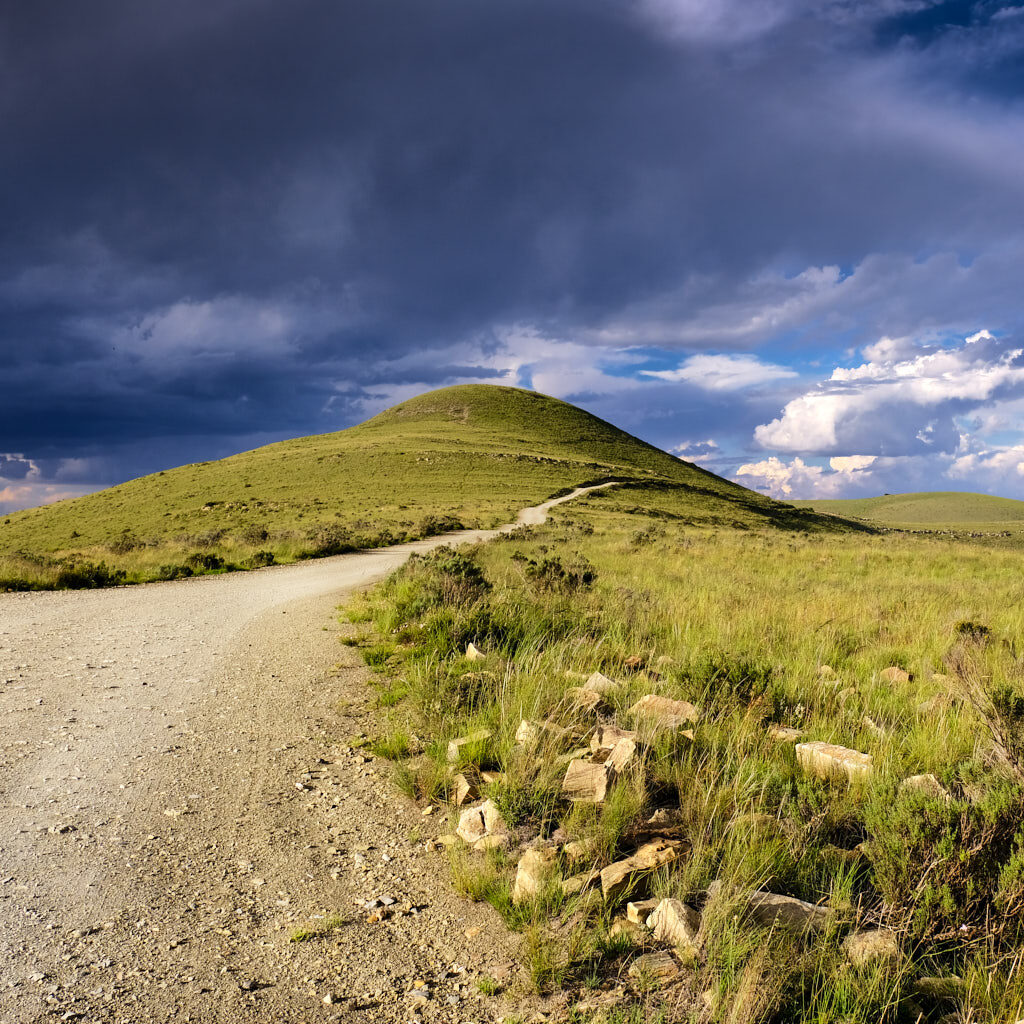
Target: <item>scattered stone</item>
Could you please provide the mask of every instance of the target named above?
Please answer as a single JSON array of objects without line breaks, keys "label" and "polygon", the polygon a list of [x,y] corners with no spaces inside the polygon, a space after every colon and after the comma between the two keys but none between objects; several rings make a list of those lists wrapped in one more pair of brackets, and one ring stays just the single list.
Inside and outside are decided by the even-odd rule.
[{"label": "scattered stone", "polygon": [[917,713],[921,715],[934,715],[946,710],[952,706],[952,699],[949,694],[939,693],[917,705]]},{"label": "scattered stone", "polygon": [[532,746],[544,741],[560,742],[571,732],[549,721],[539,722],[523,719],[518,727],[515,739],[516,743],[525,746]]},{"label": "scattered stone", "polygon": [[568,877],[562,880],[561,885],[563,893],[567,896],[574,896],[588,889],[592,886],[596,884],[600,877],[600,872],[595,869],[591,869]]},{"label": "scattered stone", "polygon": [[837,674],[831,665],[826,664],[822,664],[818,669],[817,673],[819,678],[825,680],[836,679]]},{"label": "scattered stone", "polygon": [[482,934],[483,929],[477,926],[473,926],[465,929],[464,933],[465,937],[470,940],[477,938]]},{"label": "scattered stone", "polygon": [[470,772],[463,772],[455,775],[452,781],[452,801],[456,807],[462,807],[479,798],[479,786],[481,781],[476,773]]},{"label": "scattered stone", "polygon": [[434,814],[436,809],[435,805],[431,804],[424,808],[421,812],[421,816],[426,817]]},{"label": "scattered stone", "polygon": [[647,819],[646,824],[653,827],[670,828],[680,824],[682,820],[682,811],[677,807],[662,807],[654,811],[651,816]]},{"label": "scattered stone", "polygon": [[623,739],[638,740],[638,732],[621,729],[615,726],[603,725],[598,726],[591,738],[590,745],[591,750],[596,753],[600,750],[612,750],[619,741]]},{"label": "scattered stone", "polygon": [[438,836],[435,842],[442,847],[449,848],[457,845],[460,841],[460,837],[454,834],[449,833]]},{"label": "scattered stone", "polygon": [[597,843],[593,840],[583,840],[567,843],[563,848],[562,853],[570,866],[575,866],[585,862],[592,861],[596,858],[598,850]]},{"label": "scattered stone", "polygon": [[481,805],[465,809],[460,816],[459,823],[456,833],[459,837],[468,843],[474,844],[486,836],[507,833],[507,827],[499,810],[492,800],[486,800]]},{"label": "scattered stone", "polygon": [[686,701],[679,701],[648,693],[629,709],[631,714],[645,725],[658,729],[676,729],[689,722],[697,722],[699,718],[698,708]]},{"label": "scattered stone", "polygon": [[884,739],[888,737],[888,731],[882,726],[877,723],[870,717],[865,715],[862,720],[864,727],[878,739]]},{"label": "scattered stone", "polygon": [[595,671],[592,675],[588,677],[585,683],[585,688],[601,695],[605,696],[621,689],[621,684],[615,681],[598,671]]},{"label": "scattered stone", "polygon": [[557,850],[552,847],[527,850],[520,859],[512,892],[513,903],[523,902],[540,894],[554,873]]},{"label": "scattered stone", "polygon": [[942,784],[933,773],[927,773],[909,777],[903,780],[899,787],[901,791],[916,791],[936,799],[940,799],[948,802],[953,799],[951,794]]},{"label": "scattered stone", "polygon": [[501,849],[508,847],[511,843],[511,837],[506,833],[494,833],[483,836],[472,844],[474,851],[479,852],[486,852],[490,850]]},{"label": "scattered stone", "polygon": [[627,903],[626,910],[627,919],[631,922],[638,925],[645,925],[648,919],[658,906],[661,901],[654,899],[646,899],[648,900],[636,901]]},{"label": "scattered stone", "polygon": [[633,762],[637,749],[636,741],[625,736],[619,740],[612,749],[605,763],[615,773],[620,774]]},{"label": "scattered stone", "polygon": [[643,846],[632,856],[616,862],[603,869],[600,875],[603,894],[606,900],[614,901],[623,896],[640,875],[648,873],[679,858],[681,844],[665,840],[657,840]]},{"label": "scattered stone", "polygon": [[566,697],[574,710],[580,713],[596,713],[603,707],[603,697],[599,692],[579,687],[570,687],[566,692]]},{"label": "scattered stone", "polygon": [[856,966],[863,966],[879,960],[897,959],[900,954],[900,947],[896,934],[890,930],[881,927],[852,932],[843,940],[842,948],[848,959]]},{"label": "scattered stone", "polygon": [[562,786],[562,792],[570,799],[576,802],[599,803],[604,801],[613,778],[613,772],[609,765],[575,758],[569,764]]},{"label": "scattered stone", "polygon": [[767,732],[769,737],[774,740],[781,743],[796,742],[803,734],[802,730],[791,727],[773,724],[768,727]]},{"label": "scattered stone", "polygon": [[966,991],[966,985],[963,979],[955,974],[947,976],[927,976],[919,978],[914,984],[913,988],[916,994],[936,1000],[955,999],[964,995]]},{"label": "scattered stone", "polygon": [[[783,896],[760,890],[754,890],[738,894],[739,899],[746,903],[745,911],[748,917],[758,925],[766,928],[781,927],[795,933],[819,931],[828,925],[834,916],[831,908],[813,904],[791,897]],[[708,888],[709,899],[715,899],[722,888],[722,883],[716,880]]]},{"label": "scattered stone", "polygon": [[872,759],[871,755],[837,745],[817,741],[806,743],[798,743],[795,748],[798,761],[807,770],[821,777],[829,777],[844,776],[851,780],[870,776],[872,769]]},{"label": "scattered stone", "polygon": [[896,666],[890,666],[880,672],[880,677],[884,680],[891,683],[906,683],[910,681],[912,677],[910,673]]},{"label": "scattered stone", "polygon": [[678,977],[682,972],[682,968],[671,954],[663,951],[642,954],[631,964],[628,972],[630,976],[642,981],[650,981],[655,980],[665,982]]},{"label": "scattered stone", "polygon": [[655,662],[656,667],[661,668],[668,667],[675,664],[675,660],[670,656],[666,655],[660,655]]},{"label": "scattered stone", "polygon": [[466,660],[473,662],[478,662],[486,660],[486,655],[482,652],[471,642],[467,647],[465,656]]},{"label": "scattered stone", "polygon": [[492,734],[490,730],[486,729],[481,729],[462,737],[456,738],[450,741],[447,748],[447,759],[450,763],[459,761],[462,755],[463,748],[479,743],[483,742],[491,738]]},{"label": "scattered stone", "polygon": [[853,686],[844,688],[837,693],[836,698],[840,706],[843,707],[849,702],[859,698],[859,691]]},{"label": "scattered stone", "polygon": [[689,954],[697,954],[697,937],[700,926],[700,916],[696,910],[677,899],[662,899],[647,920],[647,927],[652,929],[655,940],[668,943]]},{"label": "scattered stone", "polygon": [[639,940],[644,934],[643,928],[638,924],[626,918],[619,917],[614,919],[609,929],[609,937],[614,938],[623,936],[635,941]]}]

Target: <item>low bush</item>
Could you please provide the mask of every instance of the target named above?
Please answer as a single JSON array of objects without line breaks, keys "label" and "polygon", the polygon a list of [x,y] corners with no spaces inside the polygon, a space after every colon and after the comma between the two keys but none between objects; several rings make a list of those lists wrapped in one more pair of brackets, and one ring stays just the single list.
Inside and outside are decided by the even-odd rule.
[{"label": "low bush", "polygon": [[126,573],[122,570],[111,569],[104,562],[96,563],[87,561],[69,563],[60,569],[55,580],[55,587],[59,589],[93,589],[123,584],[126,580]]}]

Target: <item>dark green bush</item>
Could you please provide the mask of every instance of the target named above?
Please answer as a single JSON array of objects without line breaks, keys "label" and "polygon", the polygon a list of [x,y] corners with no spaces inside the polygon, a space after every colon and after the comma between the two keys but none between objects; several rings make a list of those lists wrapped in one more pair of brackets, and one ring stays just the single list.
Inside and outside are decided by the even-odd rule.
[{"label": "dark green bush", "polygon": [[224,559],[215,554],[195,552],[187,557],[184,564],[195,571],[214,571],[225,567],[225,563]]},{"label": "dark green bush", "polygon": [[272,551],[262,550],[253,554],[245,563],[245,567],[251,569],[255,569],[269,566],[275,564],[275,556]]},{"label": "dark green bush", "polygon": [[156,578],[158,581],[169,581],[184,578],[192,577],[194,573],[193,569],[186,565],[176,565],[169,564],[160,566]]},{"label": "dark green bush", "polygon": [[126,573],[122,570],[110,569],[104,562],[96,563],[85,561],[76,563],[69,563],[60,570],[55,581],[55,587],[59,589],[93,589],[122,584],[126,581]]}]

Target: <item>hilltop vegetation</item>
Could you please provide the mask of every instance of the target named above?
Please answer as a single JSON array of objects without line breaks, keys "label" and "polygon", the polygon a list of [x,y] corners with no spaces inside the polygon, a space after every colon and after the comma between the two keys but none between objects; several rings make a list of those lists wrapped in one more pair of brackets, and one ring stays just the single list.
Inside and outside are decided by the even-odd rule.
[{"label": "hilltop vegetation", "polygon": [[[653,517],[625,494],[603,493],[558,510],[550,524],[476,548],[413,560],[349,612],[378,687],[382,723],[372,749],[395,760],[398,786],[421,802],[445,803],[458,795],[456,771],[473,783],[475,798],[492,800],[506,827],[487,853],[447,838],[453,883],[469,898],[488,900],[523,938],[522,957],[535,990],[588,1020],[879,1024],[886,1021],[1015,1022],[1024,1016],[1020,950],[1024,932],[1024,628],[1019,549],[930,537],[713,529]],[[574,802],[563,789],[570,759],[590,763],[600,726],[639,730],[639,749],[599,802]],[[673,941],[622,919],[628,900],[675,898],[690,909],[696,933]],[[868,774],[819,776],[797,757],[795,742],[836,744],[867,756]],[[748,909],[753,890],[807,901],[821,927],[764,925]],[[621,862],[652,841],[676,845],[660,870],[634,872],[623,889],[605,892],[604,877],[587,875]],[[685,727],[652,728],[634,705],[647,693],[692,703],[697,714]],[[515,893],[526,863],[538,873],[534,891]],[[610,678],[612,687],[584,694],[595,670]],[[454,831],[463,811],[453,808],[441,831]],[[669,954],[667,963],[640,958],[654,950]],[[469,643],[484,653],[483,661],[466,658]]]},{"label": "hilltop vegetation", "polygon": [[652,489],[638,502],[660,515],[709,524],[772,522],[819,529],[817,516],[793,510],[668,455],[572,405],[532,392],[507,387],[468,385],[438,390],[407,401],[345,431],[281,442],[214,462],[188,465],[134,480],[97,493],[0,518],[0,587],[107,585],[250,567],[391,544],[461,527],[490,527],[513,520],[516,511],[570,487],[613,477]]},{"label": "hilltop vegetation", "polygon": [[846,517],[852,517],[894,527],[968,529],[978,532],[1004,530],[1024,533],[1024,502],[990,495],[961,492],[920,492],[922,493],[890,494],[866,499],[806,500],[792,501],[794,506]]}]

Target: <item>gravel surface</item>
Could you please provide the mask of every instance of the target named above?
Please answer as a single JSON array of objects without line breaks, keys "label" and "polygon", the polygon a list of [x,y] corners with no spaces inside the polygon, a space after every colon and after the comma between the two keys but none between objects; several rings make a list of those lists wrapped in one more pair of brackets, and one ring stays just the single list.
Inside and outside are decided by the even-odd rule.
[{"label": "gravel surface", "polygon": [[[0,595],[0,998],[0,1019],[12,1023],[54,1019],[96,1021],[484,1021],[508,1007],[478,993],[474,980],[485,975],[514,988],[516,942],[490,908],[460,900],[451,892],[443,855],[425,852],[422,839],[444,829],[444,814],[426,818],[389,785],[389,769],[347,746],[348,738],[373,729],[374,705],[359,655],[338,643],[337,606],[350,591],[382,578],[414,552],[494,533],[468,532],[402,546],[251,572],[111,590]],[[289,941],[299,928],[314,930],[332,918],[332,931],[301,942]],[[539,523],[549,503],[521,514],[520,523]]]}]

